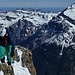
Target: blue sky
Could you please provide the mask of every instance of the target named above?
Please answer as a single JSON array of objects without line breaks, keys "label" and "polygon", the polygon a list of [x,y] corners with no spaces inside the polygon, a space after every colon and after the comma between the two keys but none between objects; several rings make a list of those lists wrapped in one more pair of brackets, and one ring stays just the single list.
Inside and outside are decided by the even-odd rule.
[{"label": "blue sky", "polygon": [[0,7],[67,7],[72,4],[75,3],[75,0],[0,0]]}]

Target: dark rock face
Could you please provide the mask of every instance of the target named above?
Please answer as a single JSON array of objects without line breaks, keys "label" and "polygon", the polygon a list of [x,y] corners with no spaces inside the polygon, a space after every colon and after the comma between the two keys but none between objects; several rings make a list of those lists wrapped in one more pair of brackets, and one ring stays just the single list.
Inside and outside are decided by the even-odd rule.
[{"label": "dark rock face", "polygon": [[73,45],[68,46],[68,47],[63,49],[63,53],[64,54],[60,55],[61,46],[58,46],[54,44],[46,45],[47,44],[42,44],[41,46],[33,51],[33,57],[34,65],[36,69],[37,75],[75,75],[75,46]]},{"label": "dark rock face", "polygon": [[71,45],[63,51],[63,54],[60,60],[57,71],[57,75],[75,75],[75,46],[73,45]]},{"label": "dark rock face", "polygon": [[11,27],[13,30],[13,32],[15,39],[17,45],[21,45],[22,46],[30,49],[33,50],[44,42],[47,37],[45,31],[49,29],[48,25],[46,24],[45,24],[41,26],[35,27],[37,26],[35,26],[30,22],[26,20],[19,20],[18,22],[11,26]]},{"label": "dark rock face", "polygon": [[[19,20],[19,21],[12,25],[11,28],[13,29],[13,33],[15,38],[16,44],[18,44],[18,45],[32,35],[33,35],[33,34],[35,30],[34,31],[35,27],[31,22],[30,22],[26,20]],[[33,30],[33,28],[34,28],[34,29]]]},{"label": "dark rock face", "polygon": [[39,29],[34,33],[36,34],[34,34],[25,40],[21,43],[19,44],[22,45],[29,48],[29,49],[33,50],[44,42],[47,36],[46,37],[44,32],[42,32],[42,29],[41,28]]},{"label": "dark rock face", "polygon": [[59,61],[60,61],[60,57],[62,56],[59,55],[61,48],[61,46],[56,46],[55,44],[45,45],[47,44],[42,44],[41,46],[33,51],[33,59],[34,65],[36,69],[37,75],[56,75]]}]

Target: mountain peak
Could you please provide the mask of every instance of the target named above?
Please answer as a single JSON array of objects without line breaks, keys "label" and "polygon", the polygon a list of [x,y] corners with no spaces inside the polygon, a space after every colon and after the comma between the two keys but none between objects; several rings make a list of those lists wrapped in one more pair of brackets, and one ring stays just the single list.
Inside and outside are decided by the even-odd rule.
[{"label": "mountain peak", "polygon": [[73,4],[70,6],[69,5],[67,9],[66,7],[66,10],[62,13],[65,13],[63,14],[70,18],[74,20],[75,20],[75,3]]},{"label": "mountain peak", "polygon": [[68,9],[75,9],[75,3],[70,6],[68,6]]},{"label": "mountain peak", "polygon": [[[41,37],[46,37],[45,40],[45,42],[39,46],[34,50],[33,51],[33,61],[35,65],[36,71],[38,75],[61,75],[65,74],[64,75],[68,74],[71,75],[75,73],[74,67],[75,63],[74,64],[75,60],[75,55],[74,57],[75,51],[75,4],[72,5],[67,8],[61,13],[56,17],[53,18],[53,19],[49,21],[48,26],[49,28],[47,29],[49,29],[47,33],[43,34],[45,35]],[[42,66],[41,64],[42,62]]]}]

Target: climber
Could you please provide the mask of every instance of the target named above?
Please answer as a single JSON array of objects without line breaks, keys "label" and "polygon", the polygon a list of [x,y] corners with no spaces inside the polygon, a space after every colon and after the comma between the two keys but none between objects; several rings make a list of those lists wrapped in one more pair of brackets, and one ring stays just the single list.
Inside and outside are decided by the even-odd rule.
[{"label": "climber", "polygon": [[0,59],[2,63],[5,63],[5,55],[4,55],[6,51],[7,59],[8,66],[9,65],[11,65],[12,59],[14,55],[15,43],[13,36],[10,30],[9,29],[2,26],[0,28]]}]

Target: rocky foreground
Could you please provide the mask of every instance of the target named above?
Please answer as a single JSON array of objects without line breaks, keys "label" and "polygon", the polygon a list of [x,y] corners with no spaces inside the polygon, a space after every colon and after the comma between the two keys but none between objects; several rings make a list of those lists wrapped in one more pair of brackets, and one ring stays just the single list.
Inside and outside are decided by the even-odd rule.
[{"label": "rocky foreground", "polygon": [[[1,71],[0,75],[2,74],[3,75],[18,75],[16,74],[20,75],[18,74],[26,75],[24,74],[29,75],[36,75],[36,71],[33,64],[32,57],[32,52],[30,50],[20,46],[16,46],[15,50],[15,54],[13,58],[14,60],[15,61],[11,64],[12,66],[12,67],[8,65],[7,66],[7,61],[6,59],[6,63],[2,64],[1,62],[0,65],[0,73]],[[21,62],[21,65],[18,64]],[[21,53],[21,57],[20,55]],[[29,70],[29,74],[28,72]],[[20,69],[21,69],[21,70],[20,71]],[[22,69],[23,69],[23,70],[22,71]],[[26,71],[23,71],[24,70]],[[24,72],[24,73],[23,74],[23,72]]]}]

